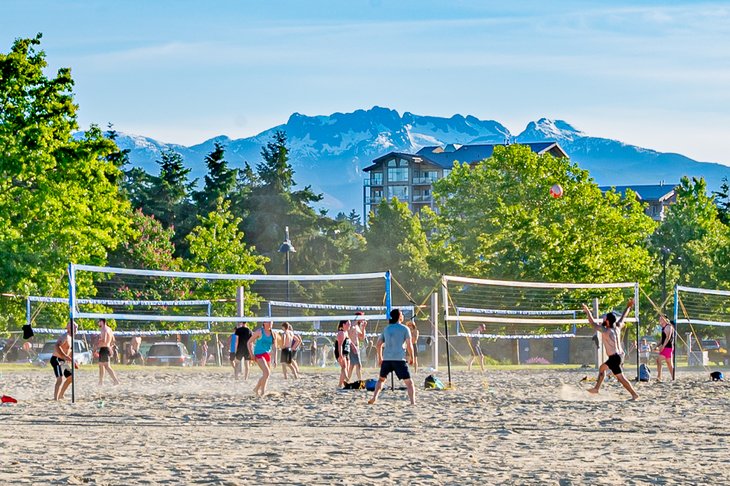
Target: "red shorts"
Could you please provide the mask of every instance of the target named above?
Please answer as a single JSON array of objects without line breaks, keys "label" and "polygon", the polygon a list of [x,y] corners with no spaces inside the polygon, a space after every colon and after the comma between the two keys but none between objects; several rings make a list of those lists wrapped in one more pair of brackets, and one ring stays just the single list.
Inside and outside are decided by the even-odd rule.
[{"label": "red shorts", "polygon": [[667,359],[668,359],[672,358],[673,352],[673,348],[668,348],[666,347],[662,349],[662,351],[658,354],[661,356]]},{"label": "red shorts", "polygon": [[263,359],[269,363],[271,362],[271,357],[269,352],[255,355],[255,359],[257,360],[259,359]]}]

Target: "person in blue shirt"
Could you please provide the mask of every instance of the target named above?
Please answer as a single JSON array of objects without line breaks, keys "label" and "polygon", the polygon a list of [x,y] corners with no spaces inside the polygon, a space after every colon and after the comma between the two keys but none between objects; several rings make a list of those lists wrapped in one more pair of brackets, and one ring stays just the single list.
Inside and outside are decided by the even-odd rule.
[{"label": "person in blue shirt", "polygon": [[382,334],[378,339],[376,346],[378,361],[380,368],[379,379],[376,385],[373,396],[368,403],[374,405],[389,373],[394,372],[399,379],[404,381],[411,404],[415,406],[415,387],[412,381],[406,359],[412,364],[414,354],[411,330],[403,324],[404,317],[400,309],[393,309],[390,313],[389,325],[385,327]]}]

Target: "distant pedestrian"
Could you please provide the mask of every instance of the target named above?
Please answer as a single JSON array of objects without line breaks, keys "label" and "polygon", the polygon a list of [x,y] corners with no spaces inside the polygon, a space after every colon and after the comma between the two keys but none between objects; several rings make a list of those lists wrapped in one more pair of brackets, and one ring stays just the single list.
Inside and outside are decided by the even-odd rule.
[{"label": "distant pedestrian", "polygon": [[104,378],[105,372],[111,377],[114,385],[118,385],[120,383],[115,373],[111,367],[111,361],[115,339],[113,330],[107,325],[106,320],[102,318],[98,322],[100,333],[97,343],[97,348],[99,371],[99,386],[102,386]]},{"label": "distant pedestrian", "polygon": [[364,318],[364,312],[355,312],[355,319],[348,331],[348,336],[350,340],[349,372],[348,373],[351,379],[353,376],[353,372],[356,372],[358,381],[362,381],[362,364],[364,358],[361,354],[361,340],[365,340],[367,322]]}]

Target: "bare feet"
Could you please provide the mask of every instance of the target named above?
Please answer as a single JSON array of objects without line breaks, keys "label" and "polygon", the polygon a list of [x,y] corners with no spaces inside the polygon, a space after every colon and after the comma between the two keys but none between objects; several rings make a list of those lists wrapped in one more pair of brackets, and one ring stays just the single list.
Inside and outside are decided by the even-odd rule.
[{"label": "bare feet", "polygon": [[368,399],[368,404],[370,405],[374,405],[376,403],[376,399],[370,399],[369,401]]},{"label": "bare feet", "polygon": [[599,392],[599,390],[595,388],[589,388],[587,391],[592,394],[598,394]]}]

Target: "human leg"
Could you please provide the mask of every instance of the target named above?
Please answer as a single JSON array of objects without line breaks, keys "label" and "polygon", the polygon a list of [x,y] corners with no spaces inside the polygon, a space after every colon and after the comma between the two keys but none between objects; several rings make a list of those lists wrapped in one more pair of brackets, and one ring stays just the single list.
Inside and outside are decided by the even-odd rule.
[{"label": "human leg", "polygon": [[63,380],[63,376],[58,376],[55,383],[54,390],[54,400],[59,400],[60,392],[59,394],[60,390]]},{"label": "human leg", "polygon": [[411,404],[415,406],[415,386],[412,380],[413,379],[405,379],[404,382],[406,386],[408,396]]},{"label": "human leg", "polygon": [[608,369],[608,365],[604,362],[599,368],[596,384],[593,388],[587,390],[592,393],[598,393],[605,377],[605,374]]},{"label": "human leg", "polygon": [[662,361],[664,361],[664,357],[660,356],[656,358],[657,374],[657,381],[661,381],[662,377]]},{"label": "human leg", "polygon": [[380,377],[375,387],[373,396],[372,397],[368,402],[370,404],[375,404],[382,389],[383,383],[385,382],[385,378],[384,377]]},{"label": "human leg", "polygon": [[110,365],[110,363],[105,363],[104,366],[106,369],[106,371],[112,379],[113,383],[117,386],[120,382],[117,377],[115,372],[113,370]]},{"label": "human leg", "polygon": [[102,387],[103,383],[105,368],[104,364],[105,363],[99,362],[99,378],[98,385]]},{"label": "human leg", "polygon": [[620,374],[613,374],[616,378],[624,387],[631,395],[634,400],[638,399],[638,395],[631,384],[624,376],[622,373],[618,373]]},{"label": "human leg", "polygon": [[250,369],[250,361],[248,358],[244,358],[243,362],[242,362],[244,377],[244,381],[247,381],[249,377]]},{"label": "human leg", "polygon": [[66,377],[60,389],[57,400],[58,399],[59,400],[63,399],[65,393],[69,386],[70,386],[72,382],[72,378],[73,377],[70,376]]}]

